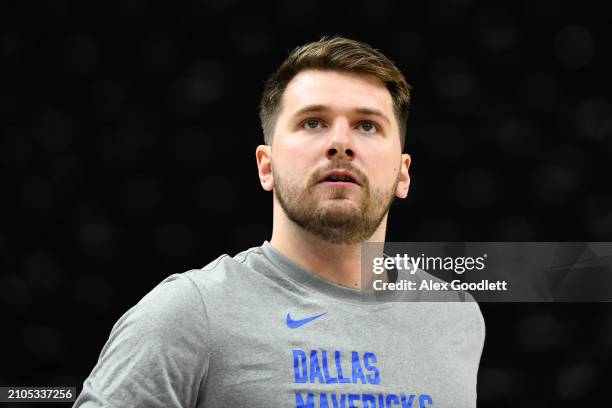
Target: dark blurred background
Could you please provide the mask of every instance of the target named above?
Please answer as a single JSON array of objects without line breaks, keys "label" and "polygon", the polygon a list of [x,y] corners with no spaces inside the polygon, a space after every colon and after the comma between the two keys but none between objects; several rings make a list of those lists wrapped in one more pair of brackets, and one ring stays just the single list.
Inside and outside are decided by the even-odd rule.
[{"label": "dark blurred background", "polygon": [[[339,34],[370,43],[395,61],[413,87],[413,108],[409,119],[406,150],[413,156],[410,198],[395,204],[389,217],[389,241],[612,241],[612,189],[609,182],[612,153],[611,47],[612,1],[568,2],[529,0],[506,2],[463,0],[409,2],[385,0],[329,3],[315,0],[258,3],[241,0],[199,0],[160,5],[148,0],[130,0],[96,3],[56,0],[32,2],[3,1],[0,7],[0,164],[3,208],[0,226],[0,301],[2,316],[0,363],[0,385],[81,385],[94,365],[115,321],[167,275],[203,266],[222,253],[234,254],[271,238],[271,196],[259,187],[254,152],[262,137],[256,109],[264,81],[292,48],[325,35]],[[608,304],[481,304],[488,328],[478,385],[480,407],[531,407],[610,406],[607,373],[612,361],[612,307]]]}]

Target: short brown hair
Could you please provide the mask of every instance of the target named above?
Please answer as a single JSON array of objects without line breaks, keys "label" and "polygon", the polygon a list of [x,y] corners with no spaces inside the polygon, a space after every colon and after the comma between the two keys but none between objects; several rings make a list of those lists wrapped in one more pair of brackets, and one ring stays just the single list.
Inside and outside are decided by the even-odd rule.
[{"label": "short brown hair", "polygon": [[401,146],[404,147],[406,124],[410,100],[410,87],[401,72],[388,58],[368,44],[341,37],[328,38],[324,37],[318,41],[309,43],[294,49],[285,60],[266,82],[260,103],[259,114],[266,144],[271,144],[276,122],[281,109],[282,96],[289,82],[301,71],[307,69],[314,69],[344,71],[363,74],[370,74],[383,82],[391,95],[397,120],[399,125]]}]

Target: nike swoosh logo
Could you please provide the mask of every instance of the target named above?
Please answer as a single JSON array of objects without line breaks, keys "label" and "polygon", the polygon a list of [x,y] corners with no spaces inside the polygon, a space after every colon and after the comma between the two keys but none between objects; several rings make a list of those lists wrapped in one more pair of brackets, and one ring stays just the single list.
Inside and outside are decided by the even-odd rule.
[{"label": "nike swoosh logo", "polygon": [[293,320],[288,312],[287,316],[286,321],[288,327],[292,329],[295,329],[300,327],[326,314],[327,313],[324,313],[310,317],[303,319],[297,320]]}]

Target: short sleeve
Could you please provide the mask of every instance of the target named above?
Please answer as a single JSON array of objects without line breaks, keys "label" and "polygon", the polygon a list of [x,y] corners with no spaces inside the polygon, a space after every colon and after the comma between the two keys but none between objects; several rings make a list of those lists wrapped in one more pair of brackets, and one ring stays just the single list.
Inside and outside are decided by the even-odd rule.
[{"label": "short sleeve", "polygon": [[203,389],[209,362],[209,330],[204,301],[199,290],[189,277],[183,274],[169,276],[122,316],[113,327],[109,337],[93,370],[84,383],[82,391],[73,407],[89,408],[98,407],[195,407]]}]

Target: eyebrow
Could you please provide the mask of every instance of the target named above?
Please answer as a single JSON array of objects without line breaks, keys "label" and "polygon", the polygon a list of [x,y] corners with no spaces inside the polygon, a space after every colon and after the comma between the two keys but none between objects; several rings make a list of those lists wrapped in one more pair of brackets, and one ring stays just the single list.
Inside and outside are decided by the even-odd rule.
[{"label": "eyebrow", "polygon": [[[352,112],[355,113],[379,117],[391,125],[390,121],[384,113],[378,109],[366,107],[353,108]],[[329,106],[317,104],[313,105],[308,105],[297,110],[293,115],[294,117],[301,115],[305,113],[320,112],[327,112],[332,110]]]}]

